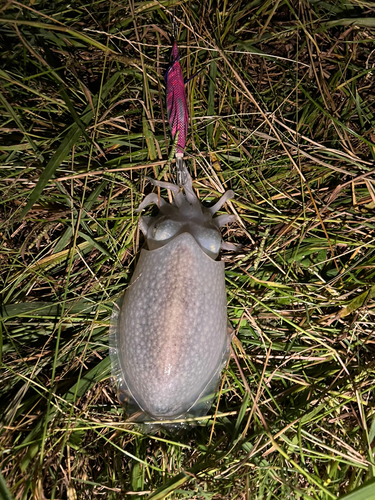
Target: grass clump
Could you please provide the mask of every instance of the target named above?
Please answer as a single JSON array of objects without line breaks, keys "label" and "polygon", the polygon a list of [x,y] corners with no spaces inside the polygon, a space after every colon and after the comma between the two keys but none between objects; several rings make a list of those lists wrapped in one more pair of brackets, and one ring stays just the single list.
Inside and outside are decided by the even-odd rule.
[{"label": "grass clump", "polygon": [[[1,6],[0,115],[0,203],[1,355],[1,459],[3,476],[0,491],[4,498],[30,499],[169,498],[226,499],[332,499],[349,492],[351,500],[373,497],[375,418],[374,400],[375,196],[375,106],[375,6],[363,0],[307,1],[160,2],[122,3],[101,0],[90,3],[33,0],[28,2],[9,1]],[[200,198],[209,204],[230,186],[237,196],[227,207],[242,221],[226,228],[225,240],[243,244],[243,252],[225,255],[229,318],[236,331],[233,354],[225,374],[217,407],[213,407],[203,424],[175,437],[161,433],[151,436],[126,423],[109,376],[108,329],[112,304],[127,287],[141,243],[135,210],[148,187],[145,175],[158,176],[167,162],[170,140],[166,125],[163,75],[169,62],[171,9],[176,13],[183,70],[187,78],[200,71],[186,86],[190,115],[189,163]]]}]

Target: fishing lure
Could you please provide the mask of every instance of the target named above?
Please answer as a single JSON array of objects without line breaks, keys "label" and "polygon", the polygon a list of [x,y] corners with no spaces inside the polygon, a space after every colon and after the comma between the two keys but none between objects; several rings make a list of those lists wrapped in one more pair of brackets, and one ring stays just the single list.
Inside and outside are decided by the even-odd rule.
[{"label": "fishing lure", "polygon": [[172,47],[170,65],[165,75],[167,102],[167,110],[168,118],[173,139],[175,139],[177,132],[178,134],[176,148],[176,167],[178,179],[178,184],[182,185],[183,181],[180,177],[183,170],[182,164],[188,130],[188,122],[189,120],[187,103],[185,91],[185,84],[183,75],[179,60],[180,58],[177,44],[175,40]]},{"label": "fishing lure", "polygon": [[[154,217],[141,217],[140,227],[145,237],[148,250],[143,248],[130,284],[121,303],[116,306],[112,318],[112,331],[114,342],[112,354],[116,366],[120,397],[134,413],[138,409],[138,421],[153,419],[164,420],[202,416],[206,414],[211,405],[220,377],[221,371],[229,356],[229,340],[227,318],[227,304],[223,261],[215,261],[221,248],[232,248],[222,241],[220,227],[236,219],[231,214],[212,218],[226,201],[234,196],[233,191],[227,191],[211,209],[203,207],[193,191],[191,177],[183,163],[184,194],[176,184],[152,181],[155,185],[169,189],[175,193],[173,204],[160,199],[160,212]],[[137,210],[142,210],[151,203],[159,204],[157,193],[150,193]]]}]

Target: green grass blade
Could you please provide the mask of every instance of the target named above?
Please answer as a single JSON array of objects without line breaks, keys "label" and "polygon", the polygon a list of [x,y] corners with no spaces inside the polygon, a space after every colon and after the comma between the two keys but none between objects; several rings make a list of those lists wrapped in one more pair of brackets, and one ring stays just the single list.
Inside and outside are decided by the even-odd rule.
[{"label": "green grass blade", "polygon": [[86,34],[69,28],[64,26],[43,23],[41,22],[21,20],[22,19],[8,19],[4,18],[0,19],[0,23],[6,24],[23,25],[36,28],[66,33],[75,37],[94,47],[103,51],[104,52],[108,52],[108,48],[96,40],[90,37]]},{"label": "green grass blade", "polygon": [[375,479],[368,481],[363,485],[357,488],[353,491],[346,495],[340,497],[340,500],[375,500]]},{"label": "green grass blade", "polygon": [[[74,145],[75,145],[82,134],[81,126],[73,124],[66,133],[65,137],[56,151],[43,170],[41,175],[27,202],[20,215],[20,218],[23,218],[38,200],[43,190],[56,171],[67,157]],[[93,116],[93,111],[88,111],[81,119],[82,123],[87,125],[91,120]]]},{"label": "green grass blade", "polygon": [[14,498],[11,494],[8,488],[5,480],[1,472],[0,473],[0,496],[1,500],[13,500]]},{"label": "green grass blade", "polygon": [[162,486],[153,493],[147,497],[147,500],[160,500],[164,499],[171,494],[177,489],[191,479],[188,475],[182,472],[173,478],[168,481]]},{"label": "green grass blade", "polygon": [[[93,118],[93,111],[89,105],[83,115],[79,120],[79,123],[74,123],[69,127],[65,137],[44,169],[37,183],[20,215],[20,218],[24,217],[36,202],[39,198],[43,190],[56,171],[66,158],[75,144],[76,144],[83,132],[82,128],[82,124],[87,126]],[[101,95],[102,99],[104,99],[119,77],[117,72],[107,83],[103,88]],[[95,105],[98,101],[97,97],[94,101]]]}]

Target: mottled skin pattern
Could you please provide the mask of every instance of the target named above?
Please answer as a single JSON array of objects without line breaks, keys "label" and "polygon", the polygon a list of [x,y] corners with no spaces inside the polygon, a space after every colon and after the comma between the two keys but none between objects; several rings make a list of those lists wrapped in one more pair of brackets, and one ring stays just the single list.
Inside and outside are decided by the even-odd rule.
[{"label": "mottled skin pattern", "polygon": [[120,315],[119,326],[120,331],[119,346],[122,371],[128,389],[140,408],[155,417],[172,417],[186,413],[200,397],[213,377],[218,378],[228,346],[226,300],[224,273],[224,263],[213,260],[204,253],[192,235],[188,233],[182,233],[164,246],[152,251],[143,250],[130,286],[126,294]]}]

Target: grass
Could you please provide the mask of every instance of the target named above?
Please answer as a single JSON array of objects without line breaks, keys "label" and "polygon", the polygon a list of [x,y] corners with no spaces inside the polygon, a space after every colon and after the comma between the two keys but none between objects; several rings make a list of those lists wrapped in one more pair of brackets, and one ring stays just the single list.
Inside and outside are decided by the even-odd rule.
[{"label": "grass", "polygon": [[[366,0],[269,0],[200,2],[160,0],[140,3],[105,1],[46,2],[38,0],[23,3],[10,0],[0,6],[2,52],[0,62],[0,187],[1,366],[0,497],[22,499],[182,499],[332,499],[348,493],[348,500],[375,499],[374,315],[375,301],[375,104],[375,5]],[[236,334],[218,400],[201,424],[174,436],[163,431],[151,436],[126,421],[109,374],[108,329],[112,306],[128,284],[142,241],[137,228],[136,207],[151,188],[144,176],[158,177],[166,164],[171,142],[166,124],[163,76],[170,52],[171,8],[178,18],[181,64],[187,78],[203,70],[186,85],[191,122],[187,154],[197,193],[205,204],[213,203],[225,189],[233,189],[237,196],[226,208],[240,217],[223,232],[225,240],[244,245],[240,254],[225,252],[228,313]]]}]

